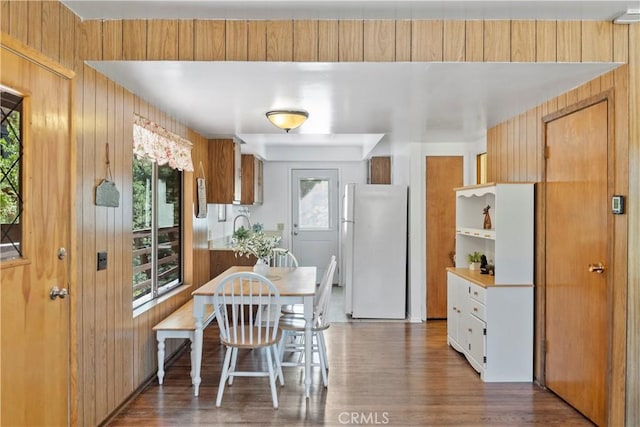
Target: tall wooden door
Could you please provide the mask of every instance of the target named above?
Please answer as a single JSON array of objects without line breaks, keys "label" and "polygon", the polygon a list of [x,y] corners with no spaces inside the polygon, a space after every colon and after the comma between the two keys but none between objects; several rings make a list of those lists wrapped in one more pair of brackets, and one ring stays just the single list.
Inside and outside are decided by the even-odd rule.
[{"label": "tall wooden door", "polygon": [[71,80],[6,48],[3,41],[0,64],[0,83],[4,92],[10,91],[22,99],[22,137],[23,154],[20,164],[22,211],[18,221],[20,228],[17,251],[0,261],[1,286],[0,295],[1,322],[0,345],[1,358],[0,365],[1,410],[0,425],[15,426],[61,426],[69,424],[70,362],[70,297],[50,299],[50,291],[54,287],[69,289],[71,244],[71,192],[70,171],[74,169],[70,138]]},{"label": "tall wooden door", "polygon": [[427,318],[432,319],[447,319],[447,281],[446,268],[454,266],[452,254],[455,250],[455,227],[456,213],[455,206],[456,198],[453,189],[463,185],[463,156],[427,156],[426,161],[426,240],[427,244],[426,257],[426,296]]},{"label": "tall wooden door", "polygon": [[[606,424],[606,402],[609,331],[607,317],[609,275],[607,271],[610,235],[607,187],[608,115],[607,100],[549,122],[546,128],[548,155],[546,166],[546,340],[546,385],[553,391],[597,424]],[[598,270],[600,263],[604,268],[603,272]]]}]

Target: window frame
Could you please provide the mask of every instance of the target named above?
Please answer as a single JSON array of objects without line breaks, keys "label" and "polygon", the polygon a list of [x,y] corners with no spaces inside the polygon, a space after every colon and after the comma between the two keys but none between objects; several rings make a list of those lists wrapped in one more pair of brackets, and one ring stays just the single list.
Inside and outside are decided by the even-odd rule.
[{"label": "window frame", "polygon": [[[159,274],[158,272],[159,262],[158,253],[159,247],[158,238],[159,234],[158,217],[158,203],[159,195],[157,194],[159,178],[159,167],[158,163],[147,158],[142,158],[141,160],[151,163],[151,192],[152,196],[151,211],[151,244],[150,248],[151,260],[151,292],[136,299],[133,298],[133,289],[134,283],[132,274],[132,306],[134,311],[139,309],[143,306],[161,297],[182,285],[184,281],[184,214],[183,210],[184,202],[184,175],[183,171],[171,168],[178,174],[179,180],[178,187],[180,192],[178,200],[178,210],[180,217],[178,222],[179,248],[179,277],[166,284],[159,286],[158,279]],[[132,210],[132,225],[133,223],[133,212]],[[136,231],[132,227],[132,232]],[[132,251],[136,250],[132,246]]]}]

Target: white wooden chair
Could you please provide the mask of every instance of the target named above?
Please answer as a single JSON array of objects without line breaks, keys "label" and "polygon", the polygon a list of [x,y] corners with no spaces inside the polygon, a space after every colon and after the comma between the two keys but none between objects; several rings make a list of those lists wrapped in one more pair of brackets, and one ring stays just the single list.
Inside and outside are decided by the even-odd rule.
[{"label": "white wooden chair", "polygon": [[295,256],[291,252],[286,249],[282,248],[274,248],[270,262],[270,266],[275,267],[298,267],[298,262]]},{"label": "white wooden chair", "polygon": [[[330,324],[328,311],[336,264],[335,256],[332,256],[331,260],[320,285],[314,297],[314,308],[312,330],[312,354],[318,354],[319,363],[312,363],[312,366],[320,366],[324,386],[328,387],[328,361],[323,333],[323,331],[329,328]],[[282,331],[282,337],[279,344],[282,361],[281,366],[304,366],[303,357],[298,357],[298,361],[285,361],[286,353],[297,353],[300,355],[304,355],[304,333],[306,321],[303,317],[298,314],[282,315],[279,326]]]},{"label": "white wooden chair", "polygon": [[[303,304],[290,304],[282,306],[281,311],[283,315],[297,315],[302,316],[304,313],[304,308]],[[328,266],[326,270],[325,268],[325,273],[320,283],[324,283],[329,272]],[[317,299],[319,295],[318,291],[314,296],[314,307],[316,307],[318,302]],[[335,261],[335,254],[331,258],[329,265],[330,265],[332,261]],[[331,278],[331,283],[333,280]]]},{"label": "white wooden chair", "polygon": [[[220,340],[226,349],[216,402],[218,408],[221,404],[226,380],[232,386],[234,376],[269,376],[274,409],[278,407],[278,400],[276,390],[276,377],[279,377],[281,385],[284,385],[278,350],[278,345],[281,334],[279,327],[279,311],[272,315],[271,310],[273,305],[278,306],[280,297],[279,292],[273,283],[265,277],[251,272],[234,273],[221,281],[216,290],[213,298],[220,330]],[[236,371],[237,354],[239,349],[262,349],[267,359],[267,371]]]}]

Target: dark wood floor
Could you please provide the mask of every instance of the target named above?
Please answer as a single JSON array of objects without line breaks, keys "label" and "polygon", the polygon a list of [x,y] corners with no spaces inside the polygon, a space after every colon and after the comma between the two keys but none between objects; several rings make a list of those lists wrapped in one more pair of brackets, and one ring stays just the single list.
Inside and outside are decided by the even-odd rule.
[{"label": "dark wood floor", "polygon": [[[553,394],[530,383],[484,383],[461,355],[446,345],[446,321],[431,321],[424,324],[392,323],[334,323],[326,333],[330,367],[329,388],[322,387],[319,370],[315,369],[311,400],[305,401],[302,368],[284,368],[285,386],[278,389],[280,409],[272,409],[269,385],[267,378],[236,378],[233,386],[226,388],[221,408],[214,407],[223,352],[218,343],[217,328],[214,324],[205,331],[205,349],[200,397],[194,397],[189,375],[189,356],[185,351],[167,371],[163,387],[153,382],[108,425],[115,426],[170,426],[267,425],[289,426],[296,425],[325,425],[334,426],[359,424],[401,426],[460,426],[591,425],[589,421]],[[260,363],[260,357],[252,351],[239,355],[239,364]]]}]

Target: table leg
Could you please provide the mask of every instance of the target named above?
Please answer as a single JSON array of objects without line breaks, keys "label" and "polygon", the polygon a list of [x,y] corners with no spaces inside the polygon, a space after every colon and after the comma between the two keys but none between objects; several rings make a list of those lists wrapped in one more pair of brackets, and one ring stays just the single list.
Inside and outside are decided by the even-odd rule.
[{"label": "table leg", "polygon": [[313,342],[312,333],[313,311],[313,296],[308,296],[304,298],[304,307],[305,329],[304,333],[305,367],[305,386],[306,398],[310,397],[311,386],[312,382],[311,371],[311,363],[313,358],[312,351]]},{"label": "table leg", "polygon": [[200,298],[194,297],[194,312],[195,326],[193,347],[194,346],[192,353],[193,355],[192,359],[194,366],[192,366],[193,374],[192,382],[194,387],[194,396],[199,396],[199,386],[201,382],[201,366],[203,342],[203,329],[204,303]]}]

